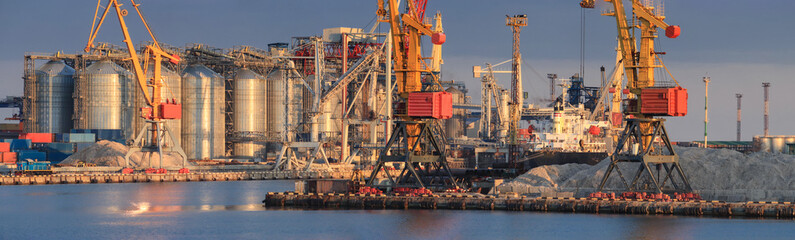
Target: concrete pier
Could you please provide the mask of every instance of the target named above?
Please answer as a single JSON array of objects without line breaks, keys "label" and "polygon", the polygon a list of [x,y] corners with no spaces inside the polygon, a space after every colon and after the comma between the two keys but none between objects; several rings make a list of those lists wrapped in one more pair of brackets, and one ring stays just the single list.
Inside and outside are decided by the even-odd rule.
[{"label": "concrete pier", "polygon": [[[8,175],[0,176],[0,185],[22,185],[45,184],[79,184],[102,183],[127,183],[150,182],[180,182],[203,181],[242,181],[251,180],[308,179],[350,179],[354,173],[353,171],[331,172],[333,171],[258,171],[256,172],[207,172],[185,173],[149,174],[142,173],[126,174],[114,173],[82,174],[60,173],[50,175],[28,176],[18,176]],[[369,176],[371,170],[362,170],[363,175]],[[397,174],[397,172],[393,172],[390,174]]]},{"label": "concrete pier", "polygon": [[712,201],[677,201],[627,200],[588,198],[551,198],[547,197],[529,198],[513,198],[451,194],[415,196],[400,196],[365,194],[305,194],[289,192],[272,192],[267,194],[266,199],[262,201],[268,208],[290,207],[308,209],[444,209],[467,210],[491,210],[580,213],[605,214],[671,215],[695,216],[735,217],[795,219],[795,205],[791,202],[734,202]]}]

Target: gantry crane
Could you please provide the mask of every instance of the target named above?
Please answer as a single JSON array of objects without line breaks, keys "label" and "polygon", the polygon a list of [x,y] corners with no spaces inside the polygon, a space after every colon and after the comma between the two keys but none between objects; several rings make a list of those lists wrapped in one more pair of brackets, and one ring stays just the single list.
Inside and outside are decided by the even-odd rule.
[{"label": "gantry crane", "polygon": [[[617,26],[620,51],[627,81],[627,89],[631,92],[624,111],[627,117],[625,127],[619,138],[614,152],[611,156],[611,163],[604,175],[599,188],[602,191],[613,170],[617,172],[621,180],[629,191],[650,191],[661,192],[670,184],[673,191],[686,192],[693,191],[679,163],[679,158],[672,147],[664,125],[664,120],[654,116],[684,116],[687,111],[687,91],[677,84],[673,87],[655,85],[654,70],[661,67],[667,70],[658,55],[663,53],[654,52],[654,41],[657,36],[658,28],[666,29],[666,37],[675,38],[679,35],[679,27],[666,24],[661,10],[651,6],[652,1],[631,0],[632,15],[628,17],[623,4],[624,0],[605,0],[612,4],[613,10],[602,15],[615,17]],[[640,164],[631,182],[626,181],[619,167],[620,162]],[[594,0],[584,0],[579,3],[584,8],[594,8]],[[634,35],[634,28],[640,29],[641,35],[639,44]],[[652,168],[656,168],[656,175]]]},{"label": "gantry crane", "polygon": [[[141,117],[145,118],[147,123],[140,131],[134,141],[133,145],[125,156],[125,168],[121,172],[126,173],[133,172],[129,167],[129,157],[136,152],[159,152],[160,168],[155,172],[166,173],[162,167],[163,151],[177,152],[183,159],[183,168],[179,172],[188,172],[185,166],[187,159],[186,155],[162,120],[167,119],[181,119],[181,105],[174,99],[163,101],[161,93],[165,84],[161,75],[161,62],[165,59],[174,64],[179,63],[181,57],[169,54],[162,49],[138,7],[134,0],[131,0],[131,4],[136,11],[152,39],[152,44],[145,47],[143,54],[143,64],[140,60],[128,31],[124,17],[128,15],[128,11],[121,8],[122,4],[117,0],[109,0],[101,17],[97,20],[97,15],[102,5],[100,0],[98,0],[90,35],[84,51],[89,52],[104,20],[111,8],[115,9],[123,35],[137,82],[146,103],[149,107],[141,108]],[[173,145],[164,149],[163,142],[163,137],[169,137]],[[153,73],[151,78],[146,78],[146,73],[152,60]],[[149,135],[145,136],[148,131]]]},{"label": "gantry crane", "polygon": [[[427,0],[406,0],[405,14],[399,11],[398,0],[389,0],[386,9],[383,0],[378,0],[378,11],[379,21],[389,23],[391,32],[389,39],[391,43],[398,98],[393,116],[398,119],[389,139],[379,155],[378,162],[368,181],[367,186],[379,187],[375,180],[382,171],[388,176],[389,186],[393,189],[397,187],[414,187],[439,189],[458,188],[446,161],[446,145],[444,135],[435,120],[450,118],[452,114],[452,97],[450,93],[443,92],[438,81],[438,76],[432,73],[421,54],[421,36],[431,36],[433,44],[442,44],[445,40],[445,35],[431,30],[431,24],[427,24],[423,21]],[[393,178],[387,169],[386,163],[398,163],[399,175]],[[429,84],[423,85],[423,80]]]}]

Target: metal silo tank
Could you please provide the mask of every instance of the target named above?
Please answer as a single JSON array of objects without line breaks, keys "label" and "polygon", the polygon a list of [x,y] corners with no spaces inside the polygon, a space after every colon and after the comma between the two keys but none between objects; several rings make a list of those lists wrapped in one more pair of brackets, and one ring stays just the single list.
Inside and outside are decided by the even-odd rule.
[{"label": "metal silo tank", "polygon": [[[161,77],[165,85],[161,90],[161,102],[165,102],[168,100],[175,99],[178,103],[182,103],[181,94],[181,76],[177,73],[163,66],[161,68]],[[132,91],[135,97],[134,110],[133,108],[134,128],[133,137],[138,134],[145,123],[145,119],[140,116],[140,108],[148,107],[139,86],[137,86],[137,83],[133,83]],[[164,120],[176,142],[178,145],[181,141],[181,119],[170,119],[168,120]],[[151,63],[147,70],[146,75],[149,79],[153,76],[154,67]],[[167,138],[166,142],[170,142]]]},{"label": "metal silo tank", "polygon": [[182,147],[185,151],[189,159],[208,159],[224,157],[225,151],[225,135],[224,78],[210,69],[200,64],[192,64],[182,72],[182,132]]},{"label": "metal silo tank", "polygon": [[783,136],[771,136],[770,138],[772,139],[771,152],[778,153],[785,152],[787,147],[786,146],[786,138]]},{"label": "metal silo tank", "polygon": [[336,94],[331,94],[325,103],[321,107],[323,108],[320,110],[322,113],[319,118],[319,132],[324,136],[328,138],[338,138],[341,134],[341,125],[342,109],[341,92]]},{"label": "metal silo tank", "polygon": [[772,138],[768,136],[764,136],[759,138],[760,143],[760,147],[759,151],[762,152],[772,152]]},{"label": "metal silo tank", "polygon": [[[132,100],[130,89],[133,77],[131,73],[120,66],[108,60],[103,60],[92,64],[85,69],[79,72],[78,76],[75,80],[74,109],[74,127],[77,129],[114,129],[125,130],[125,134],[132,129]],[[126,139],[131,137],[127,134]]]},{"label": "metal silo tank", "polygon": [[[264,77],[246,68],[238,70],[235,74],[233,95],[234,101],[234,108],[233,121],[234,131],[244,136],[248,133],[261,133],[267,131],[267,83]],[[234,143],[234,152],[236,157],[245,157],[250,158],[263,156],[266,146],[262,143],[256,143],[252,141]]]},{"label": "metal silo tank", "polygon": [[[448,138],[458,138],[463,136],[463,124],[462,120],[464,116],[463,110],[457,109],[453,109],[453,116],[449,119],[444,119],[445,127],[445,132]],[[464,93],[454,87],[450,87],[444,91],[452,94],[452,104],[462,104],[464,101]]]},{"label": "metal silo tank", "polygon": [[[286,115],[285,102],[285,81],[287,80],[286,71],[279,69],[280,70],[275,70],[268,74],[267,79],[267,117],[266,121],[268,134],[272,136],[279,136],[283,133]],[[282,147],[280,144],[276,143],[271,145],[271,148],[277,150]]]},{"label": "metal silo tank", "polygon": [[49,61],[35,72],[36,76],[35,86],[36,92],[36,97],[32,102],[36,117],[30,123],[30,132],[56,133],[69,133],[73,125],[72,116],[74,109],[74,103],[72,96],[74,89],[74,78],[75,70],[61,61]]}]

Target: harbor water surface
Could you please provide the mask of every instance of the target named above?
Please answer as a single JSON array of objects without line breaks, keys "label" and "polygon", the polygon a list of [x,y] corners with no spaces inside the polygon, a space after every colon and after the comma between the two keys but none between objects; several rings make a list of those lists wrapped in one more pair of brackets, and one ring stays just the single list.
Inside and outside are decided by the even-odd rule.
[{"label": "harbor water surface", "polygon": [[705,218],[666,216],[641,216],[596,214],[574,214],[496,211],[416,210],[306,210],[266,208],[260,203],[268,192],[293,190],[294,181],[277,181],[203,182],[60,185],[0,186],[0,239],[276,239],[791,239],[795,234],[795,220]]}]

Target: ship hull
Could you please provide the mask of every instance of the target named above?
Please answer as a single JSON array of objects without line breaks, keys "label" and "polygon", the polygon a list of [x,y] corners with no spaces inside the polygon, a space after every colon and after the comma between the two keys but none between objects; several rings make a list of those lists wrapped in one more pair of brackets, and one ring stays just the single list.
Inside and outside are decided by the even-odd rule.
[{"label": "ship hull", "polygon": [[573,163],[595,165],[609,156],[606,152],[555,152],[550,151],[546,152],[527,152],[527,158],[517,164],[521,171],[521,173],[536,167],[548,165],[559,165]]}]

